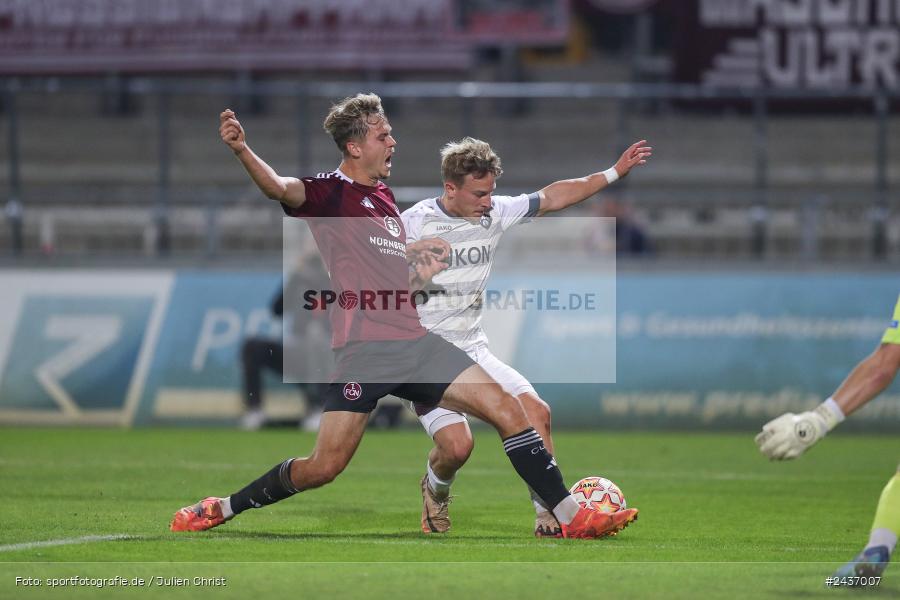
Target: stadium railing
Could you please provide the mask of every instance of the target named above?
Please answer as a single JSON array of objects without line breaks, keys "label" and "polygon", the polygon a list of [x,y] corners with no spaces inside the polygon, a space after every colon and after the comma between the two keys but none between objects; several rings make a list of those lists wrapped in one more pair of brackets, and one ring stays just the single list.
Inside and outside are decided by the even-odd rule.
[{"label": "stadium railing", "polygon": [[[829,90],[815,93],[657,84],[434,82],[422,83],[273,81],[245,82],[140,78],[116,81],[73,78],[8,78],[0,81],[4,113],[0,154],[6,165],[6,228],[0,229],[0,245],[13,259],[27,255],[98,256],[108,253],[214,258],[243,253],[277,253],[281,243],[265,231],[280,214],[276,207],[264,208],[215,140],[216,111],[251,94],[268,102],[272,117],[248,113],[253,138],[287,172],[312,173],[333,168],[335,149],[317,127],[328,101],[362,90],[374,90],[385,99],[401,137],[401,157],[410,164],[391,183],[403,203],[436,194],[437,149],[444,140],[471,134],[486,138],[501,150],[507,170],[503,191],[529,191],[552,180],[596,170],[598,157],[610,161],[634,137],[662,138],[652,168],[630,180],[622,193],[663,256],[849,259],[889,257],[898,245],[898,224],[890,211],[890,184],[898,175],[890,169],[891,109],[897,94],[881,90]],[[818,116],[773,114],[769,106],[778,102],[828,103],[837,100],[856,102],[861,110]],[[99,116],[92,98],[109,93],[128,93],[138,99],[138,115]],[[500,114],[494,102],[510,98],[526,99],[531,109],[524,115]],[[52,106],[76,106],[76,115],[56,116]],[[658,100],[652,113],[642,112],[645,99]],[[712,104],[732,103],[736,108],[705,108]]]}]

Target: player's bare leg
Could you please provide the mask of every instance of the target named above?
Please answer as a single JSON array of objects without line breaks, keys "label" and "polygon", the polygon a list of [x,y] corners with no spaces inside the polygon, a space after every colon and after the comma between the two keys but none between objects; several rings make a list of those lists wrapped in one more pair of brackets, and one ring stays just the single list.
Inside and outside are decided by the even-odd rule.
[{"label": "player's bare leg", "polygon": [[363,436],[368,419],[368,414],[339,411],[331,411],[323,414],[314,450],[309,457],[288,459],[277,465],[269,471],[237,492],[225,498],[209,497],[193,505],[182,508],[175,515],[169,528],[173,531],[201,531],[220,525],[249,508],[258,508],[277,502],[302,491],[322,486],[332,481],[343,471],[355,452]]},{"label": "player's bare leg", "polygon": [[370,414],[340,411],[329,411],[322,414],[319,431],[313,451],[309,457],[294,459],[291,464],[290,473],[291,484],[297,492],[315,488],[331,482],[343,471],[356,451],[365,431]]},{"label": "player's bare leg", "polygon": [[526,392],[518,395],[518,398],[522,405],[530,422],[542,437],[544,438],[545,446],[549,452],[553,453],[553,443],[551,437],[551,413],[549,405],[536,395],[530,392]]},{"label": "player's bare leg", "polygon": [[493,425],[501,437],[508,457],[519,475],[548,505],[561,525],[562,532],[565,537],[601,537],[622,529],[637,517],[637,509],[631,509],[610,515],[593,509],[580,507],[565,487],[562,476],[553,457],[546,449],[543,439],[530,424],[525,410],[519,399],[507,393],[477,365],[473,365],[460,374],[446,390],[440,405],[454,411],[471,414]]},{"label": "player's bare leg", "polygon": [[[435,445],[429,453],[428,471],[422,481],[423,503],[422,526],[424,533],[442,533],[450,529],[449,507],[450,486],[454,480],[457,472],[467,460],[474,446],[474,442],[467,421],[461,421],[440,427],[433,435]],[[534,393],[526,392],[517,395],[529,420],[539,434],[544,440],[547,451],[553,453],[552,439],[550,434],[551,416],[550,407]],[[536,511],[535,526],[535,535],[539,537],[561,537],[561,527],[551,511],[534,491],[529,488],[531,499]]]},{"label": "player's bare leg", "polygon": [[447,480],[453,479],[457,471],[462,467],[469,457],[474,447],[474,441],[468,423],[464,421],[459,423],[454,423],[442,428],[436,432],[433,439],[436,445],[431,449],[428,457],[430,467],[439,478]]},{"label": "player's bare leg", "polygon": [[429,453],[427,471],[421,482],[421,486],[423,498],[422,529],[424,533],[446,533],[450,528],[449,504],[451,500],[450,487],[458,471],[467,460],[474,446],[474,441],[467,422],[463,420],[442,427],[436,431],[433,438],[435,445]]},{"label": "player's bare leg", "polygon": [[473,365],[464,371],[448,386],[440,403],[445,408],[472,415],[492,425],[502,438],[507,438],[531,426],[521,402],[515,397],[509,394],[478,365]]}]

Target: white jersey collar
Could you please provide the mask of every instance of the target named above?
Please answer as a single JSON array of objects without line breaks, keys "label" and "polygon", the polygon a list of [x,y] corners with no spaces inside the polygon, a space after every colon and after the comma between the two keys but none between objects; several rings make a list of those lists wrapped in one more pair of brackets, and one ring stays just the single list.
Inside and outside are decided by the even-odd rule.
[{"label": "white jersey collar", "polygon": [[349,183],[354,183],[354,180],[350,179],[339,167],[334,170],[335,174],[338,178],[348,182]]}]

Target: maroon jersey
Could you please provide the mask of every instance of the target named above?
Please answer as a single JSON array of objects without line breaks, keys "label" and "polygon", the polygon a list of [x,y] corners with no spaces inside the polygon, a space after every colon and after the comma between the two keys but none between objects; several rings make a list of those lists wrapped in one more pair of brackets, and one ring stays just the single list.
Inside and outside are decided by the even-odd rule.
[{"label": "maroon jersey", "polygon": [[411,340],[425,335],[426,331],[420,323],[417,311],[409,296],[409,269],[406,257],[406,235],[391,189],[380,182],[375,187],[363,185],[350,179],[338,170],[302,180],[305,187],[306,201],[297,209],[282,205],[287,215],[306,219],[330,275],[334,297],[325,298],[329,311],[333,332],[333,348],[357,341]]}]

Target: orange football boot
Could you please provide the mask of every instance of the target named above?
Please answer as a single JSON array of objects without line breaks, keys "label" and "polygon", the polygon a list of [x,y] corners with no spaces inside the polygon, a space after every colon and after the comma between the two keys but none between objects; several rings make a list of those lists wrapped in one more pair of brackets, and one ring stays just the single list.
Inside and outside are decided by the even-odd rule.
[{"label": "orange football boot", "polygon": [[570,523],[561,525],[563,537],[568,538],[576,538],[591,539],[600,538],[616,534],[637,518],[638,510],[633,508],[620,510],[613,513],[605,513],[591,506],[582,506]]},{"label": "orange football boot", "polygon": [[203,531],[223,524],[226,520],[223,515],[220,498],[209,497],[193,505],[185,507],[176,512],[170,525],[170,530],[174,532],[189,531]]}]

